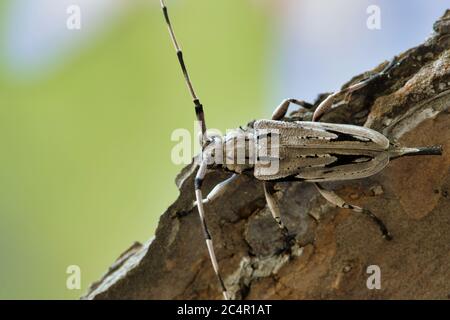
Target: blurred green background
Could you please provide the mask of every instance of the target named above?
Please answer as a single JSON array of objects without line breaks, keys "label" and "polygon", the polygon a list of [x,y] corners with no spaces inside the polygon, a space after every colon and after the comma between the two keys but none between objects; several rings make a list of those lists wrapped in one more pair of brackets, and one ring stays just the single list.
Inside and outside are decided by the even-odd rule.
[{"label": "blurred green background", "polygon": [[[0,295],[1,299],[32,298],[78,298],[134,240],[144,241],[153,235],[160,215],[177,196],[174,179],[180,168],[171,162],[170,151],[175,143],[170,140],[171,132],[178,127],[193,130],[195,116],[158,3],[140,4],[133,6],[105,32],[80,49],[56,69],[37,76],[17,75],[2,63],[0,73],[0,143],[2,147],[0,165],[0,252],[1,256]],[[222,130],[244,124],[250,119],[261,116],[263,73],[262,38],[267,25],[262,13],[248,3],[237,0],[217,1],[171,2],[170,11],[198,92],[205,106],[208,125]],[[82,290],[66,290],[66,267],[73,264],[81,266]],[[2,21],[10,3],[3,2],[1,7]]]}]

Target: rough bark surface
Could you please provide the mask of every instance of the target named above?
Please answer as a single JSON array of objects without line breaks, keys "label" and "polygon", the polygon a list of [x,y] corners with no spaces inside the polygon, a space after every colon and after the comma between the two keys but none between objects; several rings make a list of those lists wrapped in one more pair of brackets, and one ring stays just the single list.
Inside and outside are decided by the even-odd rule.
[{"label": "rough bark surface", "polygon": [[[389,74],[348,97],[343,96],[338,99],[336,107],[321,121],[362,125],[378,130],[392,140],[410,146],[443,145],[444,155],[403,158],[391,162],[385,170],[371,178],[341,183],[328,183],[327,187],[332,188],[348,202],[368,208],[384,220],[394,237],[390,242],[382,239],[376,226],[365,217],[330,205],[319,195],[312,185],[305,183],[278,183],[276,195],[281,205],[282,217],[290,231],[295,232],[297,243],[289,253],[280,253],[284,240],[266,205],[261,184],[250,176],[242,175],[230,190],[216,201],[206,206],[207,216],[225,283],[235,298],[258,299],[448,299],[450,295],[450,144],[450,10],[434,26],[434,33],[422,44],[399,55],[399,62]],[[197,163],[182,169],[176,182],[181,194],[161,217],[155,237],[144,244],[136,243],[119,258],[101,280],[92,285],[84,299],[220,299],[221,293],[207,254],[196,210],[193,206],[193,180]],[[369,290],[366,285],[369,265],[378,265],[381,269],[381,290]],[[209,172],[204,184],[204,195],[229,174],[219,172]],[[311,120],[311,110],[301,109],[287,117],[294,120]],[[355,77],[346,86],[382,69],[386,62],[369,72]],[[326,96],[320,95],[314,107]]]}]

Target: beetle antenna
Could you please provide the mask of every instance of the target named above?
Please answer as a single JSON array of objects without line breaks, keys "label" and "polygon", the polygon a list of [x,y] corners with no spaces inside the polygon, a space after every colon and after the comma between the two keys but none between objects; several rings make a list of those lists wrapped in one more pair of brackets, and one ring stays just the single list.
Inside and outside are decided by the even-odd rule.
[{"label": "beetle antenna", "polygon": [[160,0],[161,6],[164,16],[169,32],[171,38],[176,51],[176,53],[180,65],[188,88],[194,103],[196,116],[198,121],[200,122],[203,140],[204,142],[206,138],[206,127],[204,115],[203,107],[199,99],[196,94],[184,61],[182,51],[178,43],[171,23],[169,17],[167,8],[165,4],[164,0]]}]

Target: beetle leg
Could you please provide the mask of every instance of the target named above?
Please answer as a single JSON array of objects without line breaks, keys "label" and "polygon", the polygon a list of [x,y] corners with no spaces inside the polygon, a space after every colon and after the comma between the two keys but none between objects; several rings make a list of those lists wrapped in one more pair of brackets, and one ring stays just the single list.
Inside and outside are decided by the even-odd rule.
[{"label": "beetle leg", "polygon": [[306,106],[306,102],[302,100],[299,100],[291,98],[292,99],[286,99],[282,101],[280,105],[276,108],[272,115],[272,120],[280,120],[285,116],[290,105],[290,103],[293,103],[304,107]]},{"label": "beetle leg", "polygon": [[333,108],[334,99],[338,94],[345,93],[349,94],[366,86],[375,80],[387,74],[398,62],[397,57],[394,57],[387,65],[383,70],[357,83],[343,89],[337,92],[331,94],[321,102],[314,112],[313,116],[312,121],[319,121],[322,116],[326,113]]},{"label": "beetle leg", "polygon": [[382,220],[375,215],[370,211],[366,209],[346,203],[344,200],[333,191],[324,189],[320,184],[314,183],[317,189],[323,197],[331,203],[341,208],[349,209],[355,212],[360,213],[367,215],[371,220],[377,224],[381,232],[383,237],[387,240],[391,240],[392,237]]},{"label": "beetle leg", "polygon": [[273,217],[281,230],[284,237],[285,243],[285,247],[281,251],[285,252],[291,250],[291,246],[295,243],[295,234],[290,234],[287,228],[281,220],[280,209],[276,200],[273,194],[275,190],[274,189],[274,183],[269,181],[263,181],[264,192],[265,196],[268,207]]},{"label": "beetle leg", "polygon": [[285,252],[290,252],[291,248],[295,241],[295,235],[291,235],[286,227],[281,220],[280,209],[276,200],[273,194],[275,190],[274,189],[274,182],[265,181],[263,182],[264,192],[265,196],[268,207],[273,217],[277,223],[282,232],[284,238],[285,244],[283,249],[278,253]]},{"label": "beetle leg", "polygon": [[397,63],[397,57],[394,57],[387,65],[383,70],[370,76],[366,79],[361,81],[346,88],[341,91],[344,92],[351,93],[353,92],[364,87],[370,83],[371,82],[383,76],[389,72]]},{"label": "beetle leg", "polygon": [[331,94],[321,102],[314,112],[312,120],[314,122],[319,121],[322,116],[332,108],[334,101],[335,97],[341,92],[337,92]]},{"label": "beetle leg", "polygon": [[280,209],[276,200],[273,194],[274,192],[274,188],[273,183],[264,180],[263,184],[264,192],[267,204],[273,217],[282,231],[284,232],[282,233],[288,234],[288,230],[287,229],[284,225],[281,220]]},{"label": "beetle leg", "polygon": [[[208,194],[206,198],[203,199],[203,204],[205,204],[209,203],[213,201],[217,198],[225,193],[229,188],[232,183],[233,182],[237,179],[239,175],[237,174],[233,174],[232,176],[216,185]],[[194,201],[194,206],[196,206],[198,201]]]}]

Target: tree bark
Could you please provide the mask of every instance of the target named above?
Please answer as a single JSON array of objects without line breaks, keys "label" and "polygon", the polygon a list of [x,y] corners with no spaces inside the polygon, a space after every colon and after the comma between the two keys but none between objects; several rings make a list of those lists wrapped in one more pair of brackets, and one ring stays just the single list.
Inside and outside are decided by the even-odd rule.
[{"label": "tree bark", "polygon": [[[278,183],[276,195],[281,207],[282,218],[290,231],[296,234],[296,244],[289,253],[280,251],[284,244],[282,236],[265,203],[262,184],[251,176],[242,175],[228,192],[206,207],[207,217],[225,284],[234,298],[245,299],[446,299],[450,297],[450,113],[450,9],[434,25],[434,33],[422,44],[399,55],[399,62],[388,75],[348,96],[339,97],[335,108],[321,121],[365,125],[406,146],[443,145],[443,156],[422,156],[395,160],[382,172],[370,178],[342,183],[329,183],[324,186],[333,189],[348,202],[369,209],[384,220],[394,238],[391,242],[382,239],[376,226],[365,216],[331,206],[322,198],[310,183]],[[155,237],[143,244],[136,243],[117,260],[101,280],[92,285],[84,299],[221,299],[221,292],[208,257],[196,210],[193,206],[194,177],[197,165],[196,160],[179,174],[176,180],[181,195],[161,216]],[[367,268],[372,265],[380,266],[381,273],[381,289],[369,290],[366,282],[370,275]],[[230,174],[212,171],[207,174],[203,189],[205,194]],[[285,120],[311,120],[311,110],[299,109]],[[344,86],[354,83],[383,68],[386,61],[371,71],[355,77]],[[326,95],[320,95],[314,104],[315,108]]]}]

